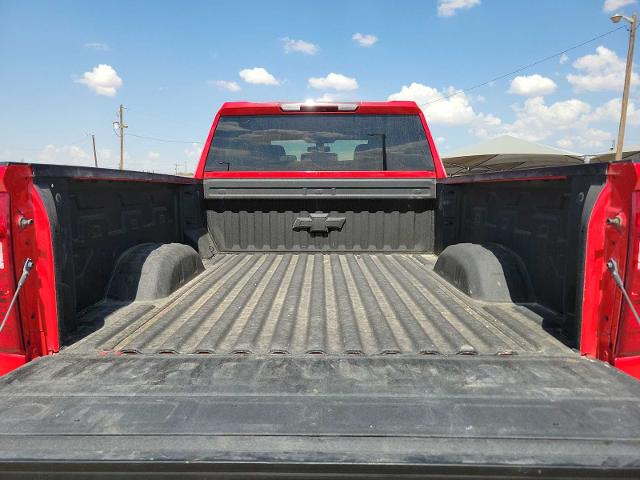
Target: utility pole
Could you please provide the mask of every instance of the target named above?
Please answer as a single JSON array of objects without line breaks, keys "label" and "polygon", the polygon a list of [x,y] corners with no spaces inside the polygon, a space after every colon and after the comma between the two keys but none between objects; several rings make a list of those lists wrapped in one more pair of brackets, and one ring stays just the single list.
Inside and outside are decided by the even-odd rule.
[{"label": "utility pole", "polygon": [[623,19],[630,23],[630,28],[629,43],[627,55],[625,76],[621,109],[621,115],[618,135],[616,147],[615,161],[621,161],[623,156],[624,140],[627,112],[631,79],[636,29],[637,27],[637,15],[634,13],[631,18],[620,14],[617,14],[611,17],[611,20],[616,23]]},{"label": "utility pole", "polygon": [[125,123],[124,125],[123,112],[124,108],[122,104],[120,104],[119,111],[119,120],[118,125],[120,132],[120,158],[119,169],[124,171],[124,129],[129,127]]},{"label": "utility pole", "polygon": [[95,166],[97,169],[98,165],[98,162],[96,149],[95,134],[92,134],[92,138],[93,148],[94,160]]}]

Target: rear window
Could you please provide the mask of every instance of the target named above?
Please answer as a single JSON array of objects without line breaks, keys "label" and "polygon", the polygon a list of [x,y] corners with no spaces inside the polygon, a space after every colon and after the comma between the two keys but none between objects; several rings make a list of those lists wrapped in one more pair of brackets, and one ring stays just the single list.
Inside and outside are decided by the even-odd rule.
[{"label": "rear window", "polygon": [[207,158],[206,171],[330,171],[433,170],[433,160],[423,126],[418,115],[399,115],[308,114],[304,115],[224,116],[219,120]]}]

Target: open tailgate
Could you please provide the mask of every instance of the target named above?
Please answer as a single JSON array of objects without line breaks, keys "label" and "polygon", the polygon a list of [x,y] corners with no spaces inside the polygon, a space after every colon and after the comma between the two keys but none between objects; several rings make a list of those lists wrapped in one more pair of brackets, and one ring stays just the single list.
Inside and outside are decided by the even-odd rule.
[{"label": "open tailgate", "polygon": [[321,478],[431,475],[435,478],[596,478],[640,474],[640,382],[604,364],[575,356],[555,357],[428,356],[322,357],[171,355],[91,356],[65,354],[38,359],[0,379],[0,477],[42,478],[106,477],[110,472],[186,476]]}]

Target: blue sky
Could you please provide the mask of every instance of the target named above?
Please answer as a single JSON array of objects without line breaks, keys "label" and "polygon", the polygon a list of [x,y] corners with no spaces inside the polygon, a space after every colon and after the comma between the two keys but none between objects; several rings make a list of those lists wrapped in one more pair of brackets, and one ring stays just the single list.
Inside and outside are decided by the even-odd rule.
[{"label": "blue sky", "polygon": [[[630,14],[639,5],[632,0],[572,0],[292,1],[183,2],[173,1],[0,1],[0,133],[0,161],[30,161],[92,165],[90,132],[96,135],[101,166],[116,167],[119,143],[112,126],[119,103],[126,105],[125,120],[129,127],[126,138],[127,168],[163,172],[192,171],[216,110],[225,101],[304,100],[308,99],[359,100],[413,99],[423,104],[441,154],[505,133],[583,153],[594,153],[609,149],[616,133],[628,31],[623,29],[503,80],[436,102],[442,96],[489,80],[618,27],[608,19],[615,11]],[[640,144],[640,99],[634,88],[625,144]],[[130,135],[175,140],[180,142],[162,142]]]}]

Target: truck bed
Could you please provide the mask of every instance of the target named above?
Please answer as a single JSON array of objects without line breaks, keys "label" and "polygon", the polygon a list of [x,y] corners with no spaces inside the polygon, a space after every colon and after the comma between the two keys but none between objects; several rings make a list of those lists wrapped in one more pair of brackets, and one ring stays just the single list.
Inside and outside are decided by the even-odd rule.
[{"label": "truck bed", "polygon": [[62,479],[160,473],[171,478],[373,478],[594,478],[637,475],[640,444],[640,383],[598,361],[581,358],[554,335],[554,316],[539,306],[480,302],[468,298],[433,272],[434,256],[421,254],[346,254],[232,253],[216,255],[200,275],[162,302],[103,302],[86,311],[72,341],[59,355],[40,358],[0,379],[0,470],[22,479],[44,474]]},{"label": "truck bed", "polygon": [[573,355],[572,351],[553,335],[553,314],[535,305],[517,305],[509,303],[487,303],[470,299],[432,272],[436,256],[420,254],[268,254],[243,253],[216,255],[201,275],[163,302],[136,302],[129,304],[105,301],[87,311],[64,353],[116,352],[146,354],[162,353],[185,354],[325,354],[330,355],[443,354],[513,355],[518,354]]}]

